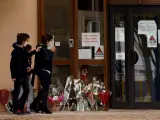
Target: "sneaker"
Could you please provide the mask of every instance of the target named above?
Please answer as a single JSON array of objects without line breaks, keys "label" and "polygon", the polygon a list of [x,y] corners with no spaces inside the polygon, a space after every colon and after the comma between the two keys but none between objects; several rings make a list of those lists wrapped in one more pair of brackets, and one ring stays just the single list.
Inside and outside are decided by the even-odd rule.
[{"label": "sneaker", "polygon": [[19,115],[23,115],[25,113],[20,110],[16,110],[18,111],[14,111],[13,114]]},{"label": "sneaker", "polygon": [[10,107],[12,110],[13,112],[13,106],[10,102],[8,103]]},{"label": "sneaker", "polygon": [[6,108],[9,113],[13,113],[12,106],[10,103],[9,103],[5,104],[5,106]]}]

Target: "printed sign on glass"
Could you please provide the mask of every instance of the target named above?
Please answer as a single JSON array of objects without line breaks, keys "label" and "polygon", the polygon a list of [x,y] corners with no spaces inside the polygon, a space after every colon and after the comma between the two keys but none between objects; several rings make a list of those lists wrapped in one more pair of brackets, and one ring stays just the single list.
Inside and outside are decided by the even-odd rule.
[{"label": "printed sign on glass", "polygon": [[78,54],[79,58],[80,59],[92,59],[92,53],[91,49],[78,49],[78,52],[79,56]]},{"label": "printed sign on glass", "polygon": [[155,21],[156,20],[140,20],[138,23],[138,34],[145,35],[146,35],[147,39],[147,47],[153,48],[157,47],[157,25]]},{"label": "printed sign on glass", "polygon": [[153,33],[157,31],[157,25],[155,21],[156,20],[140,20],[138,23],[138,34],[144,34]]},{"label": "printed sign on glass", "polygon": [[125,60],[125,53],[123,52],[117,52],[116,55],[116,60]]},{"label": "printed sign on glass", "polygon": [[124,27],[116,27],[115,30],[115,41],[118,42],[124,42],[125,40],[125,32]]},{"label": "printed sign on glass", "polygon": [[84,47],[91,46],[100,46],[100,33],[82,33],[82,46],[86,46]]},{"label": "printed sign on glass", "polygon": [[148,47],[152,48],[153,46],[153,48],[156,47],[157,47],[157,41],[155,37],[157,35],[152,35],[148,34],[147,39],[147,47]]},{"label": "printed sign on glass", "polygon": [[94,54],[95,53],[94,55],[96,60],[97,59],[104,59],[104,46],[103,45],[99,47],[95,47],[94,51],[95,50]]}]

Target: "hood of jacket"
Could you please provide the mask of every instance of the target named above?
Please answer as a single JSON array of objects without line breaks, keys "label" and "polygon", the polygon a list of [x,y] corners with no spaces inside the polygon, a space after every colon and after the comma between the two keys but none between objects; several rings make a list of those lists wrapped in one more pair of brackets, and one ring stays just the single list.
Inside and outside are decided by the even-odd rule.
[{"label": "hood of jacket", "polygon": [[16,42],[12,44],[12,47],[15,48],[19,48],[18,44],[16,43],[18,42]]}]

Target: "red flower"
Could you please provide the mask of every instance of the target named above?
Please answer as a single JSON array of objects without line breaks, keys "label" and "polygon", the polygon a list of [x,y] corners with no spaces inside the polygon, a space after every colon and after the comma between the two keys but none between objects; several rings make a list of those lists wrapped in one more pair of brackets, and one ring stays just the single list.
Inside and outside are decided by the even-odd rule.
[{"label": "red flower", "polygon": [[87,97],[90,93],[91,92],[86,92],[85,94]]},{"label": "red flower", "polygon": [[9,91],[7,89],[4,89],[0,90],[0,103],[4,105],[8,102],[9,95]]},{"label": "red flower", "polygon": [[99,92],[99,95],[98,95],[103,105],[107,104],[106,103],[106,101],[107,103],[110,97],[110,92],[108,91],[105,92]]},{"label": "red flower", "polygon": [[52,104],[54,102],[52,98],[53,97],[48,97],[48,102]]}]

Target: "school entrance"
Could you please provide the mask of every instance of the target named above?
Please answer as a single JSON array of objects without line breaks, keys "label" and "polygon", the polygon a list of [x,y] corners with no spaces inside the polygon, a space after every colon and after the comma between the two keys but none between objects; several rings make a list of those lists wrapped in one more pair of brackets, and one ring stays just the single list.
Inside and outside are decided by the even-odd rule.
[{"label": "school entrance", "polygon": [[160,38],[160,6],[145,6],[139,5],[141,6],[109,6],[109,27],[110,49],[109,47],[110,53],[110,64],[111,68],[110,71],[112,71],[110,75],[111,76],[110,80],[112,93],[111,108],[127,108],[125,109],[134,108],[142,109],[145,108],[153,108],[157,109],[160,108],[160,79],[159,60],[160,52],[159,48]]}]

